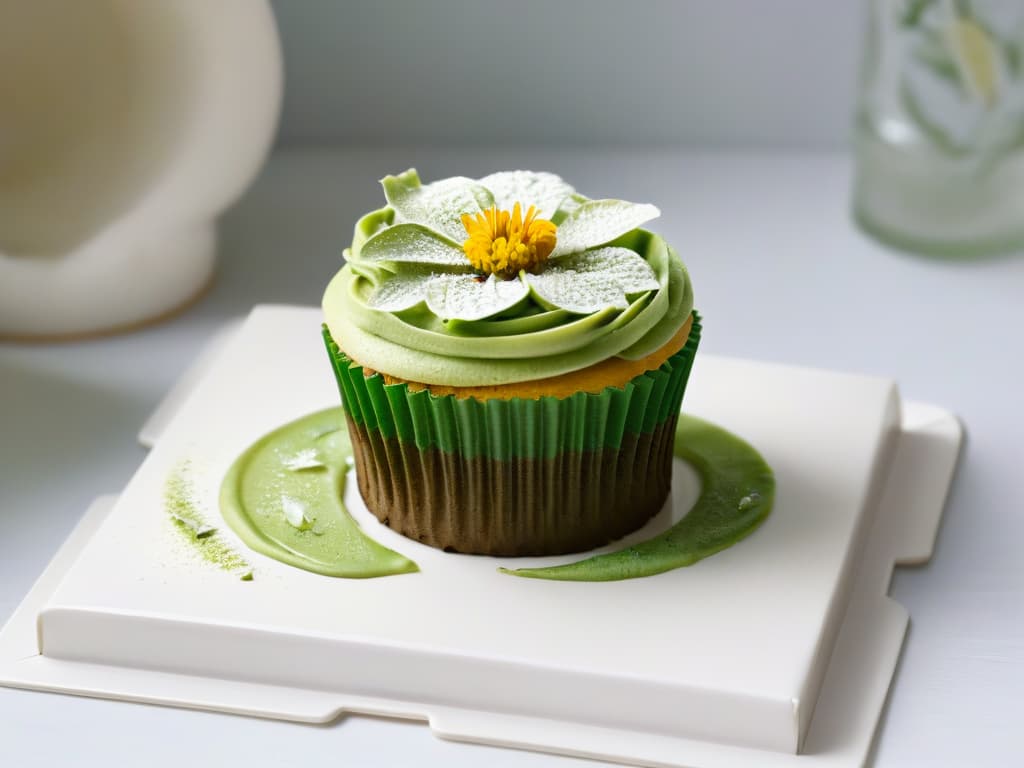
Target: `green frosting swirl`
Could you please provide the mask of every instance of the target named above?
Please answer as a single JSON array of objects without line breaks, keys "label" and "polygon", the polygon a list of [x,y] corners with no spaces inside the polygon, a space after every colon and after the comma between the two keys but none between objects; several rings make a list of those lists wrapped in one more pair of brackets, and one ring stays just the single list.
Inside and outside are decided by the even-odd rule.
[{"label": "green frosting swirl", "polygon": [[445,271],[441,266],[361,261],[359,251],[368,238],[393,222],[393,212],[387,208],[365,215],[357,225],[355,239],[346,264],[329,283],[323,298],[325,321],[334,340],[345,353],[365,366],[409,381],[456,386],[490,386],[546,378],[584,368],[609,358],[641,359],[661,347],[681,328],[693,310],[692,286],[680,257],[660,236],[637,228],[609,244],[631,249],[643,257],[652,268],[661,288],[627,296],[630,304],[624,309],[610,307],[582,317],[562,309],[547,309],[532,296],[500,316],[475,321],[441,320],[422,303],[404,311],[386,312],[367,305],[373,291],[396,274],[418,269],[428,273]]}]

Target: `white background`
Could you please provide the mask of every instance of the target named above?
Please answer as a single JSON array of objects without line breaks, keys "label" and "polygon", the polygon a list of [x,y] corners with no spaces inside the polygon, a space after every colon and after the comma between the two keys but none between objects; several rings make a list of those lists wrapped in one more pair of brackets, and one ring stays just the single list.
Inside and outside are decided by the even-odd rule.
[{"label": "white background", "polygon": [[852,114],[867,0],[384,0],[357,2],[274,0],[286,57],[287,78],[282,138],[286,143],[385,142],[486,145],[500,143],[756,146],[835,149],[845,147]]},{"label": "white background", "polygon": [[[1024,257],[1016,256],[972,262],[934,261],[889,251],[860,235],[849,221],[850,162],[845,153],[861,38],[860,2],[513,2],[498,4],[436,0],[401,5],[429,10],[399,13],[395,3],[278,2],[289,70],[283,143],[253,190],[224,220],[219,276],[210,294],[191,311],[159,327],[111,339],[60,345],[0,345],[0,621],[9,615],[94,496],[122,488],[144,455],[133,439],[137,428],[215,328],[261,301],[316,304],[360,213],[381,203],[377,177],[416,164],[426,178],[524,166],[561,172],[587,194],[656,202],[665,213],[656,226],[683,253],[707,324],[702,351],[893,376],[908,397],[952,408],[967,424],[968,440],[933,560],[927,567],[899,570],[891,594],[910,609],[912,624],[876,748],[878,766],[1013,766],[1024,762],[1020,692],[1024,687],[1024,418],[1022,414]],[[323,728],[0,689],[0,766],[207,765],[580,765],[577,761],[435,741],[423,725],[356,718]],[[515,57],[500,45],[525,33],[549,41]],[[456,44],[478,34],[470,62]],[[338,145],[340,150],[299,149],[301,142]],[[398,119],[403,102],[419,106],[408,120]],[[513,149],[480,149],[490,141]],[[478,27],[459,31],[466,17]]]}]

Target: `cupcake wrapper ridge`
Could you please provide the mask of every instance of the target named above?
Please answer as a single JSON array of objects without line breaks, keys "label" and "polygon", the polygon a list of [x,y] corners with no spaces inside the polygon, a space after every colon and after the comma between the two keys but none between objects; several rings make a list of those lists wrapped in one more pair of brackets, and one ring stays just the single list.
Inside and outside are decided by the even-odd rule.
[{"label": "cupcake wrapper ridge", "polygon": [[370,374],[343,353],[324,326],[323,335],[338,382],[353,441],[359,487],[368,506],[379,519],[410,538],[444,549],[498,555],[541,555],[580,551],[600,546],[637,528],[659,511],[669,491],[675,423],[702,329],[696,312],[687,344],[657,369],[640,374],[621,387],[609,387],[598,394],[581,392],[566,398],[483,400],[433,395],[427,389],[413,390],[405,383],[387,384],[379,373]]},{"label": "cupcake wrapper ridge", "polygon": [[619,448],[625,435],[648,433],[678,410],[700,338],[701,325],[696,315],[687,343],[659,368],[637,376],[621,387],[608,387],[599,394],[581,392],[567,398],[545,397],[537,399],[493,399],[459,398],[454,395],[435,396],[426,389],[413,390],[405,383],[387,384],[380,374],[366,376],[363,368],[346,356],[338,347],[325,326],[323,332],[347,415],[358,425],[416,445],[420,449],[436,448],[468,457],[485,456],[496,459],[521,458],[549,458],[565,451],[586,451],[601,448]]}]

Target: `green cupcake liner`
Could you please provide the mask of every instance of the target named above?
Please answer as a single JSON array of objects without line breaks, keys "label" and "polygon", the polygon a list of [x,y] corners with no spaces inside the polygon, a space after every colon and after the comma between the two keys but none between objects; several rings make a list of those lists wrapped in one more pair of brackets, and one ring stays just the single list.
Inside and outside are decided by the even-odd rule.
[{"label": "green cupcake liner", "polygon": [[363,368],[341,352],[325,325],[322,333],[336,375],[344,407],[355,425],[379,433],[386,439],[395,438],[424,450],[435,449],[472,458],[480,456],[498,460],[518,458],[547,459],[568,452],[579,453],[620,447],[626,436],[646,435],[677,414],[699,342],[702,327],[699,314],[694,312],[691,330],[685,346],[658,368],[635,377],[623,387],[608,387],[599,394],[581,392],[565,398],[556,397],[497,399],[458,398],[454,395],[435,396],[425,389],[413,390],[405,383],[387,384],[378,372],[367,377]]}]

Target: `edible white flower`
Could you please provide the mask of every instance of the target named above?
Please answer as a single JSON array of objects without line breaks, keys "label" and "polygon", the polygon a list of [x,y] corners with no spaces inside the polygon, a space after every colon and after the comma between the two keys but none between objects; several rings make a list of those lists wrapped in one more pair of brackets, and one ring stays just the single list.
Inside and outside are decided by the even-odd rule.
[{"label": "edible white flower", "polygon": [[395,211],[393,223],[370,236],[350,258],[359,261],[384,264],[394,273],[379,284],[367,302],[371,308],[396,313],[424,303],[440,319],[481,320],[511,309],[532,294],[538,305],[588,315],[610,307],[628,308],[627,295],[661,288],[651,267],[636,251],[608,244],[661,214],[655,206],[616,200],[587,200],[575,194],[572,188],[555,174],[520,171],[494,173],[477,181],[459,176],[422,186],[414,169],[382,181],[389,206]]}]

